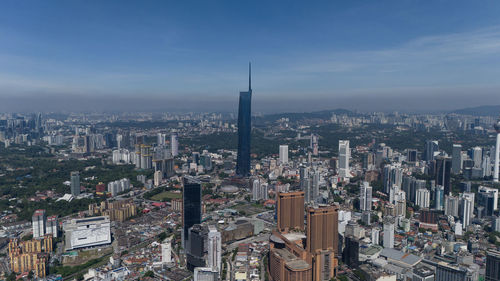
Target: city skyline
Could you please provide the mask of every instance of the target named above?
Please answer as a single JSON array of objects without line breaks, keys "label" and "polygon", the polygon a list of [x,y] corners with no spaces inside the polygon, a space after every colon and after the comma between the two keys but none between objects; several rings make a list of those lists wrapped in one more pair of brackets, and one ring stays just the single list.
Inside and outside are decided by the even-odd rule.
[{"label": "city skyline", "polygon": [[259,95],[255,101],[255,111],[260,112],[309,111],[342,108],[364,110],[404,110],[422,111],[445,110],[495,103],[500,87],[496,78],[500,72],[496,66],[500,58],[500,4],[490,0],[480,4],[463,1],[432,3],[385,1],[381,3],[337,3],[323,2],[307,5],[297,2],[286,5],[265,2],[237,3],[224,2],[214,6],[201,3],[150,2],[144,5],[128,2],[89,3],[77,2],[63,4],[12,1],[4,3],[4,12],[0,16],[0,96],[5,100],[0,109],[8,111],[53,111],[62,107],[80,110],[132,110],[140,101],[144,110],[217,111],[235,107],[238,101],[233,89],[241,89],[242,64],[249,60],[255,62],[254,77]]}]

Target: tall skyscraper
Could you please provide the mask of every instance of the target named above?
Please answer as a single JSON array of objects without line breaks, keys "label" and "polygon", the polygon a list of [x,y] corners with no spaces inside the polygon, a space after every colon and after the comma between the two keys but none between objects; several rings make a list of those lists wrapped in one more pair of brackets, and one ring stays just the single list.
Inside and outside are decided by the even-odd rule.
[{"label": "tall skyscraper", "polygon": [[288,162],[288,145],[280,145],[279,148],[279,160],[281,164],[287,164]]},{"label": "tall skyscraper", "polygon": [[251,81],[251,66],[249,63],[249,87],[248,91],[240,92],[239,102],[238,119],[238,143],[237,164],[236,173],[241,176],[248,176],[250,173],[250,163],[251,121],[251,100],[252,96]]},{"label": "tall skyscraper", "polygon": [[80,178],[78,170],[73,172],[71,172],[71,182],[70,180],[71,193],[73,196],[77,196],[80,195],[81,188],[80,187]]},{"label": "tall skyscraper", "polygon": [[500,279],[500,251],[490,250],[487,253],[486,262],[485,281],[499,281]]},{"label": "tall skyscraper", "polygon": [[435,175],[435,180],[437,185],[442,185],[444,189],[444,194],[447,195],[451,192],[451,165],[452,163],[451,158],[442,156],[436,158]]},{"label": "tall skyscraper", "polygon": [[383,225],[383,244],[384,248],[394,248],[394,240],[395,222],[394,218],[390,216],[389,216],[385,218]]},{"label": "tall skyscraper", "polygon": [[316,156],[319,154],[319,144],[318,139],[319,139],[318,135],[314,134],[311,134],[310,141],[310,148],[311,150],[313,155]]},{"label": "tall skyscraper", "polygon": [[459,144],[453,144],[452,151],[452,171],[454,174],[458,174],[461,172],[462,166],[462,146]]},{"label": "tall skyscraper", "polygon": [[459,208],[459,214],[462,219],[462,227],[465,229],[471,223],[471,219],[473,214],[474,206],[474,193],[463,193],[460,199]]},{"label": "tall skyscraper", "polygon": [[472,159],[474,162],[474,168],[480,168],[482,163],[483,153],[482,148],[480,147],[476,147],[472,148]]},{"label": "tall skyscraper", "polygon": [[281,193],[283,192],[278,193],[277,198],[277,227],[280,232],[286,232],[293,229],[297,229],[304,230],[304,191],[294,191],[296,192]]},{"label": "tall skyscraper", "polygon": [[434,195],[435,209],[438,210],[443,210],[444,206],[444,189],[442,186],[438,185],[437,185],[435,189],[435,197]]},{"label": "tall skyscraper", "polygon": [[171,238],[167,238],[162,242],[161,247],[161,251],[162,257],[161,255],[162,262],[163,264],[167,264],[172,262],[171,253]]},{"label": "tall skyscraper", "polygon": [[217,229],[212,225],[209,226],[208,239],[208,262],[207,266],[220,273],[220,272],[222,265],[222,260],[221,256],[222,252],[221,245],[221,233],[217,231]]},{"label": "tall skyscraper", "polygon": [[416,205],[420,207],[421,208],[428,208],[430,203],[430,191],[424,188],[420,188],[422,189],[418,189],[416,193]]},{"label": "tall skyscraper", "polygon": [[360,188],[360,210],[363,211],[370,211],[372,206],[372,188],[369,184],[368,182],[363,182],[363,183]]},{"label": "tall skyscraper", "polygon": [[500,154],[500,117],[495,124],[494,127],[496,131],[497,135],[496,138],[495,155],[494,162],[494,170],[493,181],[495,182],[499,182],[499,176],[500,170],[499,172]]},{"label": "tall skyscraper", "polygon": [[178,156],[178,148],[179,144],[178,141],[178,137],[177,133],[173,133],[171,136],[170,145],[171,149],[171,153],[173,157]]},{"label": "tall skyscraper", "polygon": [[182,192],[183,200],[182,221],[183,225],[182,234],[182,244],[185,248],[185,242],[189,237],[189,230],[193,225],[201,223],[201,182],[191,177],[184,177],[183,188],[183,194]]},{"label": "tall skyscraper", "polygon": [[350,177],[350,170],[349,166],[350,154],[349,140],[339,140],[339,176],[342,177]]},{"label": "tall skyscraper", "polygon": [[429,162],[433,160],[434,160],[435,156],[436,153],[439,152],[439,146],[438,141],[436,141],[428,140],[427,142],[426,140],[425,155],[424,153],[425,159],[425,160]]},{"label": "tall skyscraper", "polygon": [[333,277],[336,264],[335,260],[336,252],[338,249],[338,206],[325,206],[316,208],[310,207],[307,210],[307,228],[306,249],[313,257],[313,280],[329,280]]}]

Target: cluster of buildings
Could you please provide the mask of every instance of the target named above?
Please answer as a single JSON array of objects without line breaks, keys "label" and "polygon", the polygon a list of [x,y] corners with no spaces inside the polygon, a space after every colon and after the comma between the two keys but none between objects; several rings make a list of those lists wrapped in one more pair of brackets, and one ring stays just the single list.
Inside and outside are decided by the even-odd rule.
[{"label": "cluster of buildings", "polygon": [[95,203],[89,205],[89,216],[107,216],[112,221],[117,221],[122,222],[128,219],[137,215],[137,207],[130,198],[125,200],[120,200],[111,202],[109,201],[104,201],[99,204]]}]

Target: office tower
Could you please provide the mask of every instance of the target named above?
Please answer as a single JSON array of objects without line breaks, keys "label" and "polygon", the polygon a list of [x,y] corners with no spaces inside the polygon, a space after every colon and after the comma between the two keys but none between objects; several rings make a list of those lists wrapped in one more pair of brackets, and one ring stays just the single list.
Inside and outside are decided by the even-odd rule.
[{"label": "office tower", "polygon": [[385,165],[384,168],[383,175],[384,187],[384,191],[387,195],[388,194],[390,193],[390,189],[394,186],[401,188],[402,184],[403,174],[403,169],[398,165]]},{"label": "office tower", "polygon": [[483,158],[482,162],[481,167],[483,173],[482,176],[484,177],[488,177],[492,176],[492,171],[491,160],[490,156],[489,156],[485,154],[487,153],[483,154]]},{"label": "office tower", "polygon": [[416,193],[416,205],[420,207],[421,208],[428,208],[430,203],[430,194],[429,190],[425,189],[418,189]]},{"label": "office tower", "polygon": [[452,171],[454,174],[458,174],[461,172],[462,166],[462,146],[459,144],[453,144],[452,151]]},{"label": "office tower", "polygon": [[189,230],[189,238],[186,242],[186,265],[189,271],[193,271],[197,267],[205,267],[206,265],[205,255],[206,255],[208,249],[207,245],[208,239],[208,229],[205,225],[195,224]]},{"label": "office tower", "polygon": [[222,268],[222,256],[221,258],[222,251],[221,246],[222,242],[221,237],[221,233],[212,225],[210,225],[208,235],[208,262],[207,267],[211,268],[216,271],[220,272]]},{"label": "office tower", "polygon": [[351,236],[346,236],[345,239],[345,246],[342,255],[342,259],[345,264],[352,268],[357,268],[359,265],[359,249],[360,245],[359,240]]},{"label": "office tower", "polygon": [[407,152],[407,161],[410,162],[417,162],[417,158],[418,152],[416,149],[409,149]]},{"label": "office tower", "polygon": [[492,224],[492,231],[500,232],[500,217],[498,216],[494,216],[492,219],[491,226]]},{"label": "office tower", "polygon": [[161,260],[163,264],[167,264],[172,262],[171,253],[171,238],[167,238],[162,242],[161,247]]},{"label": "office tower", "polygon": [[434,160],[435,155],[439,152],[439,146],[438,141],[436,141],[428,140],[427,142],[426,140],[425,155],[424,153],[425,159],[428,163],[429,162],[433,160]]},{"label": "office tower", "polygon": [[459,214],[461,218],[463,228],[466,229],[467,226],[470,225],[474,207],[474,194],[472,193],[463,193],[460,199]]},{"label": "office tower", "polygon": [[335,260],[336,252],[338,248],[338,206],[325,206],[316,208],[310,207],[307,210],[307,216],[306,251],[313,256],[313,280],[329,280],[333,277],[336,264]]},{"label": "office tower", "polygon": [[451,192],[451,158],[442,156],[440,157],[436,157],[435,179],[437,185],[442,185],[444,188],[444,194],[447,195]]},{"label": "office tower", "polygon": [[162,133],[158,133],[157,136],[157,146],[164,146],[166,142],[165,143],[166,134]]},{"label": "office tower", "polygon": [[43,237],[46,233],[46,214],[45,210],[40,209],[35,211],[32,217],[33,238],[38,238]]},{"label": "office tower", "polygon": [[252,96],[251,81],[251,67],[249,63],[249,87],[248,91],[244,92],[240,92],[239,102],[238,117],[238,141],[237,164],[236,173],[241,176],[248,176],[250,173],[250,163],[251,121],[251,100]]},{"label": "office tower", "polygon": [[438,185],[437,185],[435,189],[435,197],[434,195],[435,209],[438,210],[443,210],[444,206],[444,189],[442,186]]},{"label": "office tower", "polygon": [[342,177],[350,177],[350,170],[349,166],[350,154],[349,140],[339,140],[339,176]]},{"label": "office tower", "polygon": [[499,281],[500,279],[500,252],[495,250],[489,250],[488,252],[487,250],[486,262],[485,281]]},{"label": "office tower", "polygon": [[300,186],[301,190],[305,191],[309,182],[309,167],[304,166],[300,166],[299,168]]},{"label": "office tower", "polygon": [[360,188],[360,210],[363,211],[370,211],[372,206],[372,188],[369,184],[368,182],[363,182],[363,183]]},{"label": "office tower", "polygon": [[193,225],[201,223],[201,182],[191,177],[184,177],[183,188],[183,194],[182,192],[183,200],[182,223],[183,223],[182,236],[182,244],[184,248],[189,237],[189,230]]},{"label": "office tower", "polygon": [[494,188],[491,188],[483,186],[479,186],[477,195],[478,197],[478,206],[484,208],[484,215],[487,216],[492,216],[494,212],[497,208],[498,194],[498,190]]},{"label": "office tower", "polygon": [[496,141],[494,163],[494,168],[493,181],[495,182],[499,182],[499,177],[500,169],[499,171],[500,155],[500,117],[495,124],[494,127],[497,134],[496,137]]},{"label": "office tower", "polygon": [[445,195],[444,206],[444,211],[445,215],[451,216],[458,217],[459,211],[458,213],[459,207],[459,198],[454,196],[449,195]]},{"label": "office tower", "polygon": [[178,156],[178,145],[179,147],[178,138],[178,134],[176,133],[172,133],[174,134],[171,134],[170,144],[171,152],[172,156],[174,157]]},{"label": "office tower", "polygon": [[73,172],[71,172],[71,182],[70,180],[71,193],[73,196],[77,196],[80,195],[80,178],[78,170]]},{"label": "office tower", "polygon": [[483,158],[482,148],[480,147],[475,147],[473,148],[472,149],[472,159],[474,162],[474,168],[480,168],[482,163],[482,156]]},{"label": "office tower", "polygon": [[305,198],[305,202],[308,203],[314,203],[318,202],[319,194],[319,186],[320,176],[319,171],[313,171],[310,176],[309,181],[310,179],[310,183],[306,186],[309,187],[306,189]]},{"label": "office tower", "polygon": [[493,194],[494,197],[493,202],[493,209],[495,212],[498,208],[498,193],[499,193],[498,189],[484,186],[479,186],[478,191],[479,194],[484,193],[489,193]]},{"label": "office tower", "polygon": [[315,134],[311,134],[310,139],[310,148],[312,152],[313,155],[316,156],[319,154],[319,144],[318,139],[319,141],[319,136]]},{"label": "office tower", "polygon": [[389,216],[384,219],[383,228],[383,244],[384,248],[394,248],[394,240],[395,222],[394,218],[390,216]]},{"label": "office tower", "polygon": [[287,164],[288,162],[288,145],[280,145],[279,148],[279,160],[281,164]]},{"label": "office tower", "polygon": [[296,191],[285,193],[279,192],[277,196],[277,227],[280,232],[286,232],[295,229],[304,230],[304,191]]}]

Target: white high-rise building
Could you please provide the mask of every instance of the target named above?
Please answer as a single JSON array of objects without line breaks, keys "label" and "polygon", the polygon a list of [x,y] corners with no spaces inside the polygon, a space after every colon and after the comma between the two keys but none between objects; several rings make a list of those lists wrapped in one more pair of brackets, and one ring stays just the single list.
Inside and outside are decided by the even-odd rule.
[{"label": "white high-rise building", "polygon": [[349,166],[350,154],[349,140],[339,140],[339,176],[342,177],[350,177],[350,170]]},{"label": "white high-rise building", "polygon": [[35,211],[32,217],[33,238],[38,238],[43,237],[46,233],[46,215],[45,210],[40,209]]},{"label": "white high-rise building", "polygon": [[160,185],[163,179],[163,175],[162,171],[159,170],[154,173],[154,184],[157,188]]},{"label": "white high-rise building", "polygon": [[369,183],[365,181],[361,186],[360,189],[360,210],[363,211],[370,211],[372,206],[372,188],[369,184]]},{"label": "white high-rise building", "polygon": [[500,117],[495,124],[494,127],[497,133],[496,140],[494,164],[494,168],[493,181],[495,182],[499,182],[499,176],[500,170],[499,172],[500,154]]},{"label": "white high-rise building", "polygon": [[158,133],[157,136],[157,145],[160,146],[164,146],[166,143],[165,138],[166,140],[166,134],[162,133]]},{"label": "white high-rise building", "polygon": [[171,253],[171,238],[167,238],[162,242],[161,247],[161,256],[162,262],[163,264],[167,264],[172,262]]},{"label": "white high-rise building", "polygon": [[279,148],[279,160],[281,164],[287,164],[288,162],[288,145],[280,145]]},{"label": "white high-rise building", "polygon": [[471,216],[473,209],[473,197],[467,196],[464,193],[460,199],[460,215],[462,223],[463,230],[464,229],[469,225],[470,225],[471,220]]},{"label": "white high-rise building", "polygon": [[473,154],[474,168],[481,168],[483,154],[482,152],[482,148],[480,147],[474,147],[473,150]]},{"label": "white high-rise building", "polygon": [[429,208],[430,200],[430,194],[429,190],[425,189],[418,189],[416,193],[416,205],[420,207],[421,208]]},{"label": "white high-rise building", "polygon": [[176,157],[178,154],[178,145],[179,145],[178,141],[178,137],[177,133],[175,133],[171,135],[170,145],[171,149],[171,152],[172,156]]},{"label": "white high-rise building", "polygon": [[384,220],[383,229],[383,244],[384,248],[394,248],[394,240],[395,222],[393,217],[388,217]]},{"label": "white high-rise building", "polygon": [[268,184],[261,179],[257,178],[252,181],[252,199],[253,201],[266,200],[268,199]]},{"label": "white high-rise building", "polygon": [[209,228],[208,239],[208,261],[207,266],[220,273],[220,272],[222,268],[222,257],[221,252],[222,254],[221,245],[221,233],[217,231],[217,229],[212,225],[211,225],[207,228]]}]

